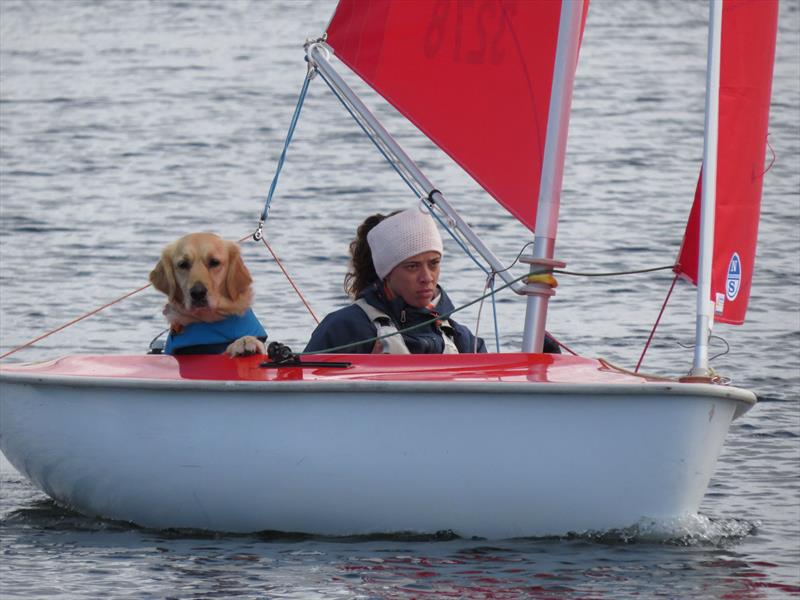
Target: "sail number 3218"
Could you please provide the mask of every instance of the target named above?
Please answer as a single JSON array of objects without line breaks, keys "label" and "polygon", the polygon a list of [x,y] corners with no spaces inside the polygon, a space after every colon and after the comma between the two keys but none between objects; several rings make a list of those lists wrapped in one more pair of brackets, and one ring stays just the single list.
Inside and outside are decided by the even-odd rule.
[{"label": "sail number 3218", "polygon": [[450,0],[437,0],[433,7],[432,15],[425,33],[424,46],[425,56],[430,59],[435,57],[442,51],[446,41],[452,44],[452,62],[465,62],[469,64],[482,64],[489,62],[496,65],[502,63],[504,58],[503,40],[509,29],[509,21],[516,13],[516,0],[501,2],[494,0],[473,1],[463,0],[455,3]]}]

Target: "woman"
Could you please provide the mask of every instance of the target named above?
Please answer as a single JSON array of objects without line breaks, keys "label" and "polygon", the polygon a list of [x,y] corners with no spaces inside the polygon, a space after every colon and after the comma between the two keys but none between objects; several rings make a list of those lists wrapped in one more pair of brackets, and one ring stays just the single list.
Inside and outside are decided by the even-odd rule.
[{"label": "woman", "polygon": [[[304,352],[319,352],[334,348],[343,353],[393,353],[429,354],[486,352],[484,340],[473,335],[467,327],[456,322],[451,317],[437,318],[454,310],[453,304],[438,283],[443,247],[442,240],[433,218],[419,206],[387,216],[378,214],[368,217],[358,228],[356,238],[350,243],[351,269],[345,279],[345,290],[354,300],[353,304],[327,315],[313,333]],[[376,341],[364,341],[399,330],[406,330],[399,334]],[[346,344],[351,344],[345,348],[337,348]]]}]

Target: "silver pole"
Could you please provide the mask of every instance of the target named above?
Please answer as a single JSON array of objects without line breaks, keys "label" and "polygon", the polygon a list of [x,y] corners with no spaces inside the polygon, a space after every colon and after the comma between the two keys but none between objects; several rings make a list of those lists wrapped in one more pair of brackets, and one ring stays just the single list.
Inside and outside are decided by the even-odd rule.
[{"label": "silver pole", "polygon": [[[331,65],[326,55],[330,48],[319,43],[313,43],[307,50],[307,57],[326,80],[346,99],[350,106],[362,118],[384,145],[384,149],[389,152],[424,191],[431,196],[433,203],[441,209],[452,224],[500,276],[507,283],[511,283],[514,279],[502,263],[452,207],[441,193],[434,186],[352,90]],[[518,294],[524,293],[525,285],[518,282],[510,286]]]},{"label": "silver pole", "polygon": [[[541,264],[553,263],[569,118],[574,78],[579,48],[581,22],[584,4],[583,0],[562,0],[561,12],[547,128],[535,227],[535,241],[531,260],[531,272],[541,269]],[[528,297],[522,348],[522,352],[541,352],[543,348],[548,304],[553,292],[549,287],[542,285],[536,286],[532,285],[533,291]]]},{"label": "silver pole", "polygon": [[713,304],[710,299],[711,293],[711,276],[713,255],[716,193],[720,67],[722,4],[721,0],[711,0],[709,4],[709,24],[705,118],[704,150],[701,199],[700,244],[699,248],[696,313],[695,347],[693,365],[689,375],[699,377],[708,377],[711,373],[708,362],[710,332],[713,324]]}]

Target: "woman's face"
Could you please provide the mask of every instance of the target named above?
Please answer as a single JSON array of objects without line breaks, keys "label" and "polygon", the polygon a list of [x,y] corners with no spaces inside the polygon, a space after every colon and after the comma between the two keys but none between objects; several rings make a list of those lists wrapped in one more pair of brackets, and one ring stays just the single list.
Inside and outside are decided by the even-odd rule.
[{"label": "woman's face", "polygon": [[436,295],[440,268],[441,255],[433,250],[412,256],[395,267],[386,278],[387,283],[392,292],[401,297],[408,304],[418,308],[422,308],[428,305]]}]

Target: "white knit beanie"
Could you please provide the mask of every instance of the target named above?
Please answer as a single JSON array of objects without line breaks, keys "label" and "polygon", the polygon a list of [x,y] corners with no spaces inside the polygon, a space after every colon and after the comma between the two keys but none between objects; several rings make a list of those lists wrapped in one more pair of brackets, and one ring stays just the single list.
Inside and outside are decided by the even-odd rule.
[{"label": "white knit beanie", "polygon": [[433,218],[420,205],[388,217],[379,223],[368,232],[367,239],[371,251],[373,263],[378,277],[382,280],[400,263],[411,257],[424,252],[434,251],[443,254],[443,243]]}]

